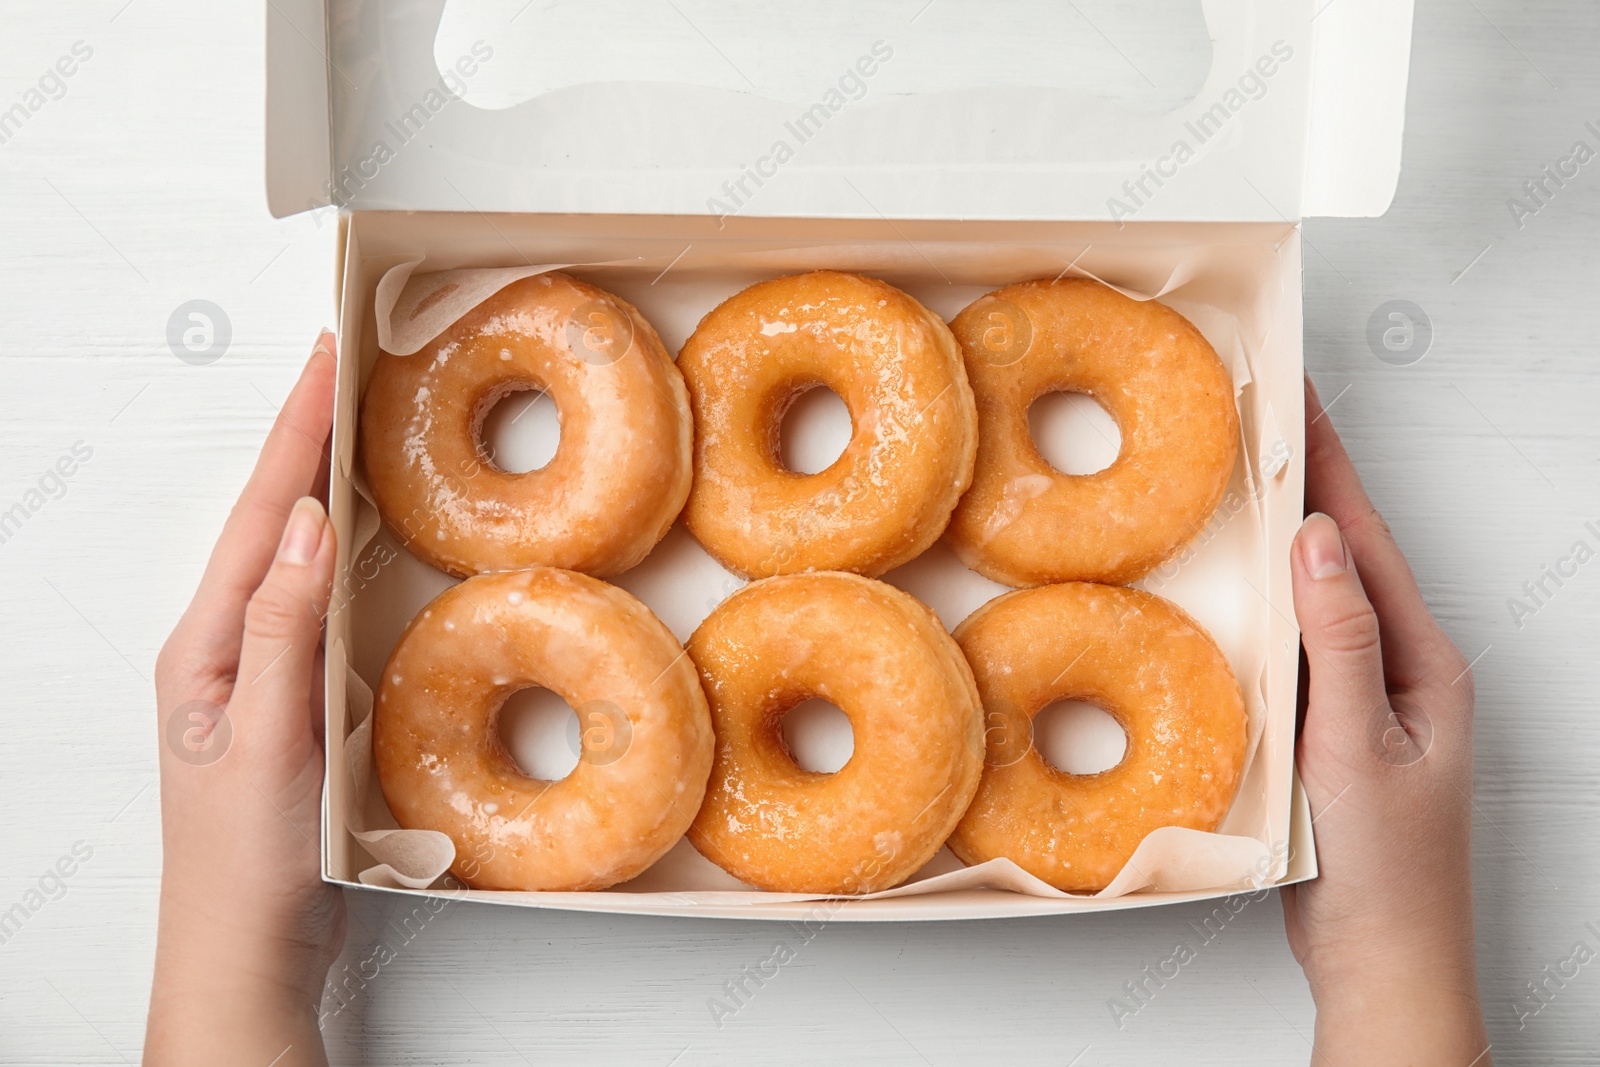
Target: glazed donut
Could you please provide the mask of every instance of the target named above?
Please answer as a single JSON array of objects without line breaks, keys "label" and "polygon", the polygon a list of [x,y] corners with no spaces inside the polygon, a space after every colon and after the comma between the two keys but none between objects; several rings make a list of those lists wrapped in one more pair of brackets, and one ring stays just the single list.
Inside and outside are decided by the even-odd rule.
[{"label": "glazed donut", "polygon": [[[871,893],[903,882],[938,852],[973,795],[982,769],[983,741],[977,691],[959,649],[931,612],[912,597],[888,585],[851,574],[826,572],[770,578],[748,585],[724,601],[692,635],[687,647],[701,674],[715,724],[716,752],[706,798],[688,834],[699,852],[747,884],[774,891],[839,895]],[[831,701],[850,718],[855,751],[843,768],[830,776],[801,769],[786,749],[779,729],[784,712],[811,696]]]},{"label": "glazed donut", "polygon": [[[948,844],[969,865],[1004,856],[1055,888],[1075,892],[1097,892],[1113,880],[1148,832],[1167,825],[1214,831],[1230,808],[1242,772],[1246,745],[1246,718],[1238,684],[1224,656],[1204,630],[1172,602],[1139,590],[1086,583],[1072,583],[1012,592],[987,603],[959,626],[954,634],[973,671],[984,704],[989,746],[982,783]],[[1066,698],[1089,701],[1112,715],[1128,734],[1125,756],[1114,768],[1092,775],[1068,775],[1048,765],[1032,745],[1032,717],[1047,705]]]},{"label": "glazed donut", "polygon": [[[880,281],[844,272],[821,271],[760,282],[735,295],[707,314],[681,351],[678,364],[689,388],[698,432],[694,458],[694,483],[684,515],[689,532],[725,567],[749,578],[811,570],[845,570],[875,577],[919,555],[939,537],[970,478],[977,442],[977,421],[959,350],[944,322],[908,295]],[[825,470],[808,476],[786,470],[777,447],[782,418],[795,397],[818,385],[832,389],[849,409],[854,432],[842,455]]]},{"label": "glazed donut", "polygon": [[[598,890],[629,880],[648,868],[680,839],[701,803],[712,759],[713,734],[707,705],[692,664],[666,627],[632,595],[596,579],[551,567],[474,577],[443,592],[413,619],[388,660],[374,706],[373,749],[378,779],[390,809],[401,828],[440,830],[456,844],[455,875],[478,889],[570,891]],[[578,765],[558,782],[531,779],[516,766],[498,738],[498,712],[512,692],[537,685],[563,697],[579,714],[582,749]]]},{"label": "glazed donut", "polygon": [[[498,291],[413,355],[380,354],[366,389],[360,424],[364,468],[381,516],[415,555],[456,576],[546,564],[606,577],[636,565],[665,534],[688,497],[693,430],[682,380],[652,327],[627,302],[558,272],[516,281]],[[479,443],[483,419],[501,398],[526,388],[548,391],[559,411],[561,437],[555,456],[541,469],[518,474],[497,468]]]},{"label": "glazed donut", "polygon": [[[959,314],[951,325],[962,346],[980,420],[980,443],[972,486],[954,513],[945,539],[966,565],[992,579],[1015,587],[1083,580],[1119,584],[1138,580],[1201,532],[1226,490],[1236,459],[1239,431],[1232,380],[1211,345],[1185,317],[1155,300],[1136,301],[1096,281],[1076,278],[1012,285],[982,297]],[[1063,475],[1040,455],[1030,436],[1028,416],[1032,402],[1050,391],[1084,392],[1103,405],[1118,425],[1122,439],[1119,457],[1102,471],[1082,476]]]}]

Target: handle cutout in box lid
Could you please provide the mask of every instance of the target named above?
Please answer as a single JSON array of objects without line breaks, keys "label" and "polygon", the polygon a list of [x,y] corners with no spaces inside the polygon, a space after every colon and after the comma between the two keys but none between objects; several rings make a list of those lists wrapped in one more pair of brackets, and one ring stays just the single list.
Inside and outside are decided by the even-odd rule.
[{"label": "handle cutout in box lid", "polygon": [[[845,9],[841,0],[807,6],[682,0],[650,16],[622,16],[608,3],[430,0],[386,4],[325,0],[331,123],[299,122],[303,163],[319,141],[332,147],[320,200],[357,209],[862,217],[917,217],[1285,221],[1303,214],[1305,167],[1350,151],[1348,123],[1313,120],[1311,86],[1339,83],[1313,74],[1313,64],[1353,62],[1350,48],[1321,48],[1312,0],[1166,0],[1160,18],[1131,16],[1107,0],[1017,3],[1002,12],[972,0]],[[1368,187],[1391,183],[1398,159],[1381,151],[1318,180],[1316,208],[1379,207]],[[1369,93],[1362,106],[1403,113],[1404,69]],[[1358,24],[1393,28],[1401,19],[1352,4]],[[269,95],[269,126],[304,102]],[[1380,63],[1403,66],[1404,51],[1385,46]],[[1314,128],[1327,134],[1313,152],[1306,138]],[[1339,202],[1341,183],[1359,191]],[[273,210],[290,203],[274,189]]]},{"label": "handle cutout in box lid", "polygon": [[268,4],[267,184],[270,208],[279,216],[327,204],[363,209],[922,218],[1291,221],[1305,215],[1377,215],[1387,208],[1398,176],[1412,11],[1411,0],[1161,0],[1158,14],[1102,0],[1021,0],[1002,9],[968,0],[861,7],[831,0],[812,5],[694,0],[623,12],[619,0],[579,4],[550,0],[404,0],[284,0]]}]

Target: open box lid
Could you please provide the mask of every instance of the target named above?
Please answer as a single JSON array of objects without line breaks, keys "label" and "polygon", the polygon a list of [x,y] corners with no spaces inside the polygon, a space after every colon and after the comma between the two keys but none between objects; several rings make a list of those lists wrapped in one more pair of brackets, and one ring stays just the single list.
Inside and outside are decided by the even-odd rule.
[{"label": "open box lid", "polygon": [[279,217],[314,208],[833,217],[1283,221],[1309,216],[1376,216],[1387,210],[1399,175],[1413,0],[1155,0],[1135,6],[1104,0],[920,1],[875,5],[823,0],[803,5],[706,0],[268,0],[266,179],[270,208]]}]

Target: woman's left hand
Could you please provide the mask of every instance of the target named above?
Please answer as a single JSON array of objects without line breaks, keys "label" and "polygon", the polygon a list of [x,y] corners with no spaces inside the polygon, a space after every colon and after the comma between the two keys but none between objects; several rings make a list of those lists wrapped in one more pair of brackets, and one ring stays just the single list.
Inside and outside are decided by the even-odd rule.
[{"label": "woman's left hand", "polygon": [[157,659],[163,862],[157,957],[146,1042],[147,1062],[164,1064],[271,1063],[276,1067],[326,1063],[316,1019],[325,977],[343,942],[346,916],[340,890],[321,881],[319,835],[323,778],[322,623],[329,602],[336,542],[318,493],[325,495],[335,373],[334,338],[325,330],[270,432],[249,482],[226,522],[195,596]]}]

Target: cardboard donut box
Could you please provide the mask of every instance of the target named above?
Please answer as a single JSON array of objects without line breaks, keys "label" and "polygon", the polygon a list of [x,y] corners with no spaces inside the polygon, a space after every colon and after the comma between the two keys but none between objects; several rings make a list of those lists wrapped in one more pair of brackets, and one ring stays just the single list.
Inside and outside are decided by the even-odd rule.
[{"label": "cardboard donut box", "polygon": [[[837,0],[783,13],[691,4],[665,22],[611,2],[492,11],[458,0],[377,5],[351,0],[275,0],[267,5],[267,197],[277,217],[308,211],[337,229],[339,367],[330,507],[341,551],[327,630],[327,770],[321,845],[326,880],[408,894],[596,911],[769,919],[924,920],[1090,912],[1227,896],[1314,877],[1311,816],[1293,764],[1298,648],[1287,557],[1303,503],[1301,219],[1381,215],[1398,178],[1412,12],[1407,0],[1200,0],[1193,26],[1118,25],[1110,35],[1091,19],[1122,17],[1035,1],[999,15],[969,0],[944,0],[914,17],[863,11]],[[965,870],[946,850],[904,887],[864,899],[832,900],[751,891],[697,855],[685,841],[635,881],[596,893],[494,893],[412,876],[430,861],[394,823],[354,747],[386,656],[413,613],[454,581],[410,556],[365,500],[355,448],[360,392],[379,350],[379,284],[384,275],[556,264],[638,306],[673,353],[717,302],[760,279],[824,267],[870,274],[906,290],[947,320],[984,292],[1035,277],[1088,276],[1179,309],[1205,333],[1234,377],[1242,434],[1239,464],[1219,512],[1180,555],[1137,585],[1176,601],[1213,634],[1240,678],[1253,744],[1238,799],[1216,835],[1150,845],[1149,862],[1094,897],[1048,892],[1004,872]],[[642,565],[611,580],[641,598],[681,640],[738,585],[677,525]],[[884,578],[924,600],[949,628],[1003,590],[937,548]],[[1086,430],[1066,413],[1033,431],[1081,446]]]}]

